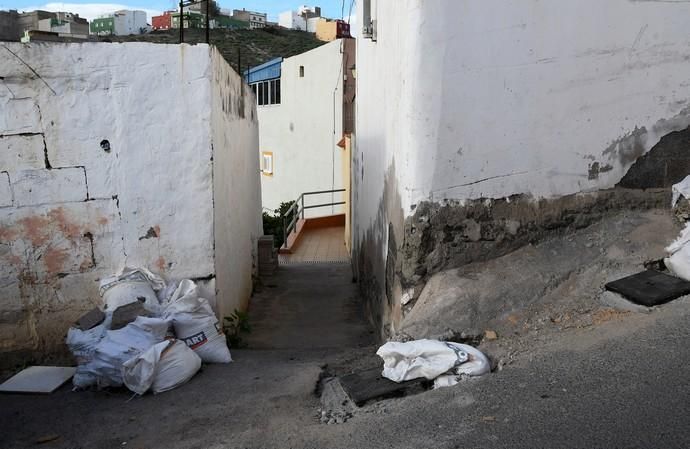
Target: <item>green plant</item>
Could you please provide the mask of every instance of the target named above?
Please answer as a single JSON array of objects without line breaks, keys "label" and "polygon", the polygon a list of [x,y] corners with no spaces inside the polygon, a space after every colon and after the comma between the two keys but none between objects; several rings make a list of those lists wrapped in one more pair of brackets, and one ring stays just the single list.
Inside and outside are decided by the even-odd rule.
[{"label": "green plant", "polygon": [[229,316],[224,317],[223,322],[223,327],[229,347],[234,348],[243,348],[247,346],[247,344],[243,339],[241,335],[251,333],[251,326],[249,322],[249,318],[248,313],[235,309],[235,311]]},{"label": "green plant", "polygon": [[295,202],[283,202],[278,209],[274,210],[274,215],[264,211],[262,215],[263,219],[263,223],[264,235],[274,235],[274,243],[277,248],[280,248],[283,244],[283,224],[282,217],[292,206]]}]

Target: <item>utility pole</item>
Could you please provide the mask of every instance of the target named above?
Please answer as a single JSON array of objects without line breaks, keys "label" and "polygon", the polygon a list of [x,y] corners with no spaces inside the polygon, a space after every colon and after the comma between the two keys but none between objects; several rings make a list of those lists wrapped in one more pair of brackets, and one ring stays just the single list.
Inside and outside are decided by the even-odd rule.
[{"label": "utility pole", "polygon": [[180,0],[179,5],[180,10],[178,24],[180,29],[180,33],[179,42],[180,44],[184,42],[184,22],[183,17],[184,1]]},{"label": "utility pole", "polygon": [[209,15],[210,9],[210,1],[212,0],[206,0],[206,43],[210,45],[210,13]]}]

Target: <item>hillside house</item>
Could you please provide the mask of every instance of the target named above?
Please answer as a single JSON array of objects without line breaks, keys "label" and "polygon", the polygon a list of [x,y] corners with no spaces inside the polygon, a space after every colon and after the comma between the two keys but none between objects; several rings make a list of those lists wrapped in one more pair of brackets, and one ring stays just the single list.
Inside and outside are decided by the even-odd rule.
[{"label": "hillside house", "polygon": [[[256,95],[261,159],[262,204],[265,210],[272,211],[279,208],[281,203],[294,201],[304,192],[335,190],[349,187],[349,174],[343,174],[350,164],[345,151],[337,145],[345,135],[353,132],[354,120],[354,81],[352,70],[355,64],[355,42],[351,39],[341,39],[290,58],[278,58],[246,71],[244,77]],[[311,211],[312,215],[344,214],[344,205]],[[312,198],[314,202],[335,202],[344,201],[344,194],[338,193]]]}]

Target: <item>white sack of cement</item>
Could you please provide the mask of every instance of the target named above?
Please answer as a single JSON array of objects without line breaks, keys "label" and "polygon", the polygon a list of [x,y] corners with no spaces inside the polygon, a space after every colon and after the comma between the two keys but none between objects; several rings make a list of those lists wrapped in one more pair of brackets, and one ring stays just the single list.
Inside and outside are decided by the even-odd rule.
[{"label": "white sack of cement", "polygon": [[480,376],[490,372],[490,365],[488,359],[482,352],[471,346],[452,342],[443,342],[435,340],[418,340],[407,342],[389,342],[380,347],[377,353],[384,361],[382,376],[396,382],[400,382],[420,378],[432,380],[444,374]]},{"label": "white sack of cement", "polygon": [[179,340],[169,340],[157,344],[141,354],[125,362],[122,369],[124,383],[130,390],[141,395],[150,389],[156,394],[173,389],[189,381],[200,369],[201,361],[200,357],[183,342]]},{"label": "white sack of cement", "polygon": [[690,224],[687,224],[681,233],[681,235],[670,245],[666,249],[669,256],[663,260],[665,264],[672,274],[687,281],[690,281]]},{"label": "white sack of cement", "polygon": [[67,334],[66,343],[77,363],[77,369],[73,378],[73,383],[76,387],[81,388],[97,384],[96,376],[88,368],[93,359],[96,348],[99,342],[103,339],[112,319],[112,313],[106,313],[106,317],[103,323],[88,330],[83,330],[76,328],[70,328]]},{"label": "white sack of cement", "polygon": [[155,314],[160,314],[160,304],[156,292],[165,289],[166,285],[163,279],[144,268],[133,268],[125,267],[115,275],[101,280],[99,290],[100,294],[104,301],[106,310],[115,311],[118,307],[138,301],[141,301],[146,309]]},{"label": "white sack of cement", "polygon": [[[159,318],[151,318],[139,316],[135,321],[118,330],[107,330],[105,334],[95,345],[88,358],[82,361],[86,362],[79,365],[73,380],[75,387],[82,388],[93,386],[104,387],[119,386],[123,385],[122,374],[122,366],[128,360],[138,355],[164,340],[169,326],[169,322]],[[68,345],[71,340],[75,345],[77,334],[71,330],[72,337],[68,336]],[[82,347],[87,348],[85,341],[81,341]],[[96,337],[97,333],[92,336]]]},{"label": "white sack of cement", "polygon": [[192,280],[182,280],[163,312],[164,318],[172,320],[176,336],[183,341],[200,356],[205,363],[228,363],[232,360],[222,328],[212,308],[207,300],[199,296],[198,286]]},{"label": "white sack of cement", "polygon": [[690,175],[682,181],[672,186],[672,207],[675,207],[681,196],[685,198],[690,200]]}]

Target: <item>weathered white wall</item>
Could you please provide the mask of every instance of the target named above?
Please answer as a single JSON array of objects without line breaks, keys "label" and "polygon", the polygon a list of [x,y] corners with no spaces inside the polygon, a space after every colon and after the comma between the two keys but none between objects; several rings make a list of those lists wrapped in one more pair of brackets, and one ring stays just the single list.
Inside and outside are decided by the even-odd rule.
[{"label": "weathered white wall", "polygon": [[[3,78],[0,82],[0,350],[39,349],[59,345],[70,322],[99,301],[98,280],[124,265],[147,267],[170,278],[201,278],[211,300],[214,296],[216,272],[214,249],[212,94],[213,73],[217,68],[206,45],[106,44],[0,44]],[[243,228],[231,237],[251,241]],[[248,138],[245,144],[256,154],[255,142]],[[109,140],[110,152],[101,149],[102,140]],[[229,148],[220,144],[227,165]],[[238,260],[235,265],[251,265],[252,261]],[[256,179],[251,172],[244,179]]]},{"label": "weathered white wall", "polygon": [[295,11],[286,11],[279,14],[279,26],[290,29],[302,30],[305,31],[307,26],[305,19],[301,16]]},{"label": "weathered white wall", "polygon": [[[358,38],[357,150],[354,156],[355,216],[353,247],[368,246],[368,257],[375,253],[378,267],[386,260],[389,223],[401,231],[403,218],[412,214],[414,206],[425,200],[496,198],[522,193],[540,197],[553,197],[614,186],[638,157],[648,151],[663,135],[690,125],[690,62],[690,35],[687,31],[688,2],[631,1],[623,0],[560,2],[553,1],[407,0],[392,2],[374,1],[378,41]],[[590,177],[590,169],[596,161],[604,169]],[[357,14],[362,18],[362,1]]]},{"label": "weathered white wall", "polygon": [[140,34],[142,28],[147,29],[147,16],[145,11],[139,10],[123,10],[115,12],[114,29],[114,35],[121,35]]},{"label": "weathered white wall", "polygon": [[[300,55],[283,60],[281,80],[281,105],[258,106],[260,141],[260,152],[273,152],[274,172],[272,176],[261,175],[263,207],[272,210],[277,209],[281,202],[295,201],[302,192],[340,189],[344,187],[342,176],[342,154],[344,150],[336,145],[342,137],[343,69],[342,40],[337,40]],[[342,193],[309,197],[304,204],[319,204],[342,201]],[[344,212],[341,206],[310,210],[309,215],[320,216]],[[299,76],[300,66],[304,66],[304,77]]]},{"label": "weathered white wall", "polygon": [[229,315],[236,309],[245,309],[253,287],[253,275],[257,274],[257,240],[263,233],[261,214],[260,182],[256,175],[259,171],[258,142],[258,124],[252,91],[225,61],[215,47],[212,51],[213,75],[212,104],[212,133],[214,157],[213,165],[216,281],[218,313],[221,317]]}]

